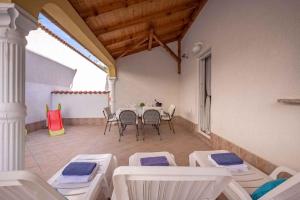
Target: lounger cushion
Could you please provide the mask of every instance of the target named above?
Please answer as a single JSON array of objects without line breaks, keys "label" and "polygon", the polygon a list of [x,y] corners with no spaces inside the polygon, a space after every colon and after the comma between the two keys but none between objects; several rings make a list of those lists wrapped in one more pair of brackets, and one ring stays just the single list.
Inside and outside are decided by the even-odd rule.
[{"label": "lounger cushion", "polygon": [[211,157],[217,164],[222,165],[228,166],[231,165],[238,165],[243,164],[244,161],[240,158],[234,153],[230,153],[232,152],[228,153],[219,153],[211,154]]},{"label": "lounger cushion", "polygon": [[141,165],[144,166],[169,166],[169,163],[166,157],[164,156],[158,156],[156,157],[145,157],[140,159]]},{"label": "lounger cushion", "polygon": [[257,188],[252,194],[251,196],[253,200],[257,200],[276,187],[285,181],[287,179],[283,179],[281,178],[279,179],[275,179],[277,180],[270,181]]},{"label": "lounger cushion", "polygon": [[94,162],[72,162],[67,166],[66,166],[62,173],[62,175],[67,176],[79,176],[90,175],[93,171],[97,164]]}]

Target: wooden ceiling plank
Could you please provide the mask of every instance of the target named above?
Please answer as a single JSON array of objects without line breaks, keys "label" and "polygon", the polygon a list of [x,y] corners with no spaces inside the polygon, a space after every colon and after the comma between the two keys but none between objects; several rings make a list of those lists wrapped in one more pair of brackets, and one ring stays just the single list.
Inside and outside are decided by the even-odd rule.
[{"label": "wooden ceiling plank", "polygon": [[191,2],[193,3],[189,3],[181,5],[171,8],[164,9],[160,11],[152,13],[148,15],[132,20],[127,21],[123,23],[105,28],[101,28],[97,30],[94,30],[94,32],[97,36],[98,35],[105,33],[110,32],[127,27],[142,23],[149,23],[151,20],[162,17],[172,15],[172,13],[181,12],[179,11],[186,10],[195,9],[198,5],[199,7],[199,3]]},{"label": "wooden ceiling plank", "polygon": [[[149,34],[149,31],[147,30],[142,30],[144,31],[137,32],[133,34],[127,35],[123,35],[122,37],[116,38],[111,39],[106,41],[100,40],[104,46],[105,45],[108,49],[109,47],[109,46],[117,43],[121,43],[129,40],[133,40],[147,35]],[[170,32],[174,30],[178,30],[179,27],[180,29],[190,21],[188,20],[190,19],[186,18],[181,21],[177,23],[172,22],[172,23],[163,24],[163,26],[156,26],[152,27],[156,30],[157,30],[157,34],[162,33]],[[98,39],[100,39],[99,36]]]},{"label": "wooden ceiling plank", "polygon": [[148,45],[148,49],[150,52],[152,48],[153,38],[154,29],[152,27],[149,32],[149,40]]},{"label": "wooden ceiling plank", "polygon": [[85,20],[86,20],[91,17],[96,17],[108,12],[114,11],[120,9],[126,8],[138,4],[150,1],[148,0],[129,0],[123,1],[125,0],[120,0],[115,2],[103,5],[97,5],[87,9],[83,10],[78,10],[79,13],[81,17]]},{"label": "wooden ceiling plank", "polygon": [[178,62],[180,61],[180,58],[163,42],[162,43],[162,39],[161,41],[160,39],[154,32],[153,37],[166,51]]},{"label": "wooden ceiling plank", "polygon": [[188,23],[182,32],[181,36],[179,37],[182,38],[183,38],[186,33],[196,18],[200,12],[207,2],[209,0],[199,0],[198,6],[195,9],[190,18],[190,22]]},{"label": "wooden ceiling plank", "polygon": [[129,51],[133,50],[138,47],[142,44],[148,40],[148,37],[145,38],[141,40],[141,41],[136,44],[134,44],[122,53],[118,58],[125,56]]}]

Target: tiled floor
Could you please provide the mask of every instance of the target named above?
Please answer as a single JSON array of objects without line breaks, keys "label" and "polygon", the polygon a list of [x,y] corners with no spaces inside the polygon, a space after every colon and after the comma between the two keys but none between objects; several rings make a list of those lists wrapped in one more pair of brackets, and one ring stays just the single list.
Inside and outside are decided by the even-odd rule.
[{"label": "tiled floor", "polygon": [[47,130],[41,130],[28,134],[26,138],[26,169],[35,172],[41,176],[46,180],[52,176],[55,172],[65,164],[73,157],[78,154],[87,153],[94,153],[98,154],[105,153],[111,153],[117,156],[119,165],[128,165],[128,157],[132,154],[136,152],[168,151],[174,154],[178,165],[188,165],[188,155],[195,150],[207,150],[210,148],[196,136],[190,133],[180,126],[175,126],[176,134],[171,134],[168,126],[163,124],[161,127],[162,140],[161,141],[153,128],[151,127],[146,127],[145,132],[146,136],[145,141],[135,141],[135,131],[134,127],[129,127],[125,132],[121,142],[118,142],[118,131],[117,126],[113,126],[110,133],[108,130],[106,135],[103,136],[104,126],[73,126],[65,127],[66,131],[65,135],[53,137],[49,137]]}]

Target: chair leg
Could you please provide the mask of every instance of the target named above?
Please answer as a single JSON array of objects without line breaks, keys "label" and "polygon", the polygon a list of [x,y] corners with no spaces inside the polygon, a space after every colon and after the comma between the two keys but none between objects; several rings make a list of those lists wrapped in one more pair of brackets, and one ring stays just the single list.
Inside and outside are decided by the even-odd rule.
[{"label": "chair leg", "polygon": [[169,127],[172,132],[172,128],[169,120],[168,121]]},{"label": "chair leg", "polygon": [[123,132],[124,132],[127,126],[128,125],[123,125],[122,134],[122,136],[124,136]]},{"label": "chair leg", "polygon": [[142,122],[142,130],[143,138],[143,142],[145,139],[145,133],[144,128],[144,124]]},{"label": "chair leg", "polygon": [[122,124],[119,124],[118,122],[119,136],[119,143],[121,140],[121,136],[123,135],[123,131]]},{"label": "chair leg", "polygon": [[139,139],[139,134],[138,125],[136,125],[137,134],[136,135],[136,141],[140,140]]},{"label": "chair leg", "polygon": [[112,122],[110,122],[109,131],[110,133]]},{"label": "chair leg", "polygon": [[162,140],[159,128],[159,125],[155,125],[156,128],[159,136],[160,136],[160,140]]},{"label": "chair leg", "polygon": [[107,121],[105,126],[104,135],[105,135],[107,127],[109,122]]},{"label": "chair leg", "polygon": [[170,121],[172,128],[173,134],[175,134],[175,131],[174,126],[172,122],[173,121]]}]

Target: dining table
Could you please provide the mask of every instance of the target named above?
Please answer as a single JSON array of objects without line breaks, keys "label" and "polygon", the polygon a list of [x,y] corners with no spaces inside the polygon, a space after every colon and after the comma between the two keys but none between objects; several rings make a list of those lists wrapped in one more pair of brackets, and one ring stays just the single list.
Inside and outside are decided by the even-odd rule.
[{"label": "dining table", "polygon": [[116,113],[117,118],[118,118],[120,113],[125,110],[129,110],[134,111],[139,118],[142,118],[143,113],[147,110],[151,110],[153,109],[159,111],[159,112],[161,116],[164,115],[164,111],[162,107],[150,106],[142,106],[144,107],[136,106],[131,106],[127,107],[122,107],[117,110]]}]

